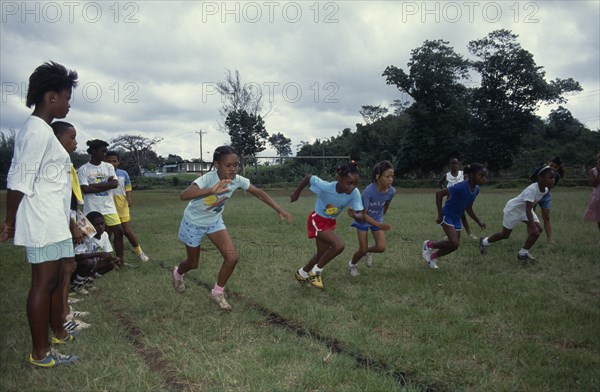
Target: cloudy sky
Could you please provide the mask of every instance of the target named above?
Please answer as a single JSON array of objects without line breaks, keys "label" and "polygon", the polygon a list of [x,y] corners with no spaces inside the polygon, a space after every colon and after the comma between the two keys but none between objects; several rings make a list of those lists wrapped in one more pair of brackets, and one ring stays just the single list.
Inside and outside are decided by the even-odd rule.
[{"label": "cloudy sky", "polygon": [[[28,77],[37,66],[50,59],[78,71],[80,84],[74,92],[71,111],[67,119],[77,127],[80,152],[90,138],[110,139],[124,133],[165,138],[155,149],[160,155],[177,154],[189,160],[199,156],[199,130],[206,132],[203,137],[204,160],[210,160],[215,147],[229,142],[228,134],[218,131],[220,98],[214,87],[225,78],[226,69],[239,70],[243,82],[261,87],[265,103],[272,108],[266,118],[268,133],[280,132],[292,139],[294,153],[299,142],[331,137],[364,121],[358,112],[362,105],[389,105],[394,99],[406,99],[395,87],[386,85],[382,73],[390,64],[405,69],[412,49],[421,46],[425,40],[445,39],[460,54],[468,58],[467,43],[500,28],[512,30],[523,47],[532,53],[538,65],[543,66],[548,80],[571,77],[580,82],[585,91],[570,96],[566,107],[582,122],[592,129],[600,128],[600,1],[586,1],[318,1],[262,1],[248,2],[226,1],[1,1],[0,54],[2,93],[0,130],[19,129],[31,111],[24,105]],[[541,106],[539,114],[544,117],[557,106]],[[272,149],[262,155],[274,155]]]}]

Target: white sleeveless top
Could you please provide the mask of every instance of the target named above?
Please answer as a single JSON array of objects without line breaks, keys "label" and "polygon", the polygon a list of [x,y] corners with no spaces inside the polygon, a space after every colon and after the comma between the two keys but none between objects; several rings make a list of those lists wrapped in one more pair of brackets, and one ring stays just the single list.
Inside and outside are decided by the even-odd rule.
[{"label": "white sleeveless top", "polygon": [[464,178],[463,171],[458,170],[457,176],[453,176],[450,171],[446,173],[447,188],[449,188],[454,185],[455,185],[460,182],[464,181]]}]

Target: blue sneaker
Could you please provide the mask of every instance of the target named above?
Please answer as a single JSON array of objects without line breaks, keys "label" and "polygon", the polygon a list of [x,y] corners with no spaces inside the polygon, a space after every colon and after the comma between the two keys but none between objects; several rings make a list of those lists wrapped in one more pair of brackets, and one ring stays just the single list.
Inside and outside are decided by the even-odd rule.
[{"label": "blue sneaker", "polygon": [[46,368],[53,367],[60,365],[69,365],[79,360],[79,356],[73,355],[64,355],[53,349],[49,350],[45,358],[38,360],[33,359],[32,355],[30,353],[29,360],[30,364],[35,366],[40,367]]}]

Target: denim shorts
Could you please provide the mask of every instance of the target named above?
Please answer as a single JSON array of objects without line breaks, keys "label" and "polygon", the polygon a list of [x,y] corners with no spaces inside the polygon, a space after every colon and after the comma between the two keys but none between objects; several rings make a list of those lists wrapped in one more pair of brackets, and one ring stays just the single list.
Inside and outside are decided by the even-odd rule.
[{"label": "denim shorts", "polygon": [[551,196],[550,192],[548,192],[539,200],[538,205],[543,209],[550,209],[551,207]]},{"label": "denim shorts", "polygon": [[71,238],[41,247],[31,247],[25,246],[27,258],[30,264],[38,264],[49,261],[53,261],[65,258],[74,258],[74,247],[72,238]]},{"label": "denim shorts", "polygon": [[191,223],[184,218],[183,218],[181,222],[178,235],[180,240],[190,247],[199,247],[201,242],[206,234],[210,234],[227,229],[221,217],[219,220],[212,225],[208,226],[199,226]]}]

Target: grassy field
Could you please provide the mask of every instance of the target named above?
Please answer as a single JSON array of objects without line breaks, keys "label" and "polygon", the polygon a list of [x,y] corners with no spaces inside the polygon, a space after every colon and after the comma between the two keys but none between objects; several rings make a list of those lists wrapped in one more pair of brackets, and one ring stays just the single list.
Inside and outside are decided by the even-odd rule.
[{"label": "grassy field", "polygon": [[[133,227],[151,261],[144,264],[127,259],[138,268],[126,268],[107,275],[76,309],[92,312],[85,320],[94,325],[62,351],[83,356],[77,365],[49,370],[33,369],[25,361],[31,346],[25,310],[30,272],[23,250],[8,244],[0,245],[1,331],[1,391],[455,391],[591,391],[600,389],[600,262],[597,226],[580,221],[590,193],[588,189],[558,189],[553,192],[553,217],[556,245],[549,245],[543,236],[531,251],[541,261],[529,267],[518,262],[515,256],[525,237],[525,226],[516,228],[511,239],[491,245],[485,258],[479,254],[476,241],[464,237],[458,251],[439,261],[440,270],[427,269],[420,256],[420,243],[425,239],[439,239],[444,235],[435,223],[434,190],[399,190],[385,220],[395,227],[387,234],[388,246],[386,253],[374,256],[374,266],[369,269],[360,263],[360,277],[351,278],[345,267],[358,242],[345,213],[338,221],[337,233],[345,240],[346,250],[323,270],[324,291],[298,285],[292,274],[314,254],[314,242],[306,238],[305,220],[315,201],[308,192],[297,203],[289,204],[286,191],[276,190],[271,195],[296,218],[291,225],[281,222],[273,211],[252,196],[238,193],[225,209],[224,219],[242,258],[226,289],[233,311],[223,314],[207,297],[221,263],[219,252],[207,241],[199,269],[186,275],[187,291],[179,295],[172,289],[169,268],[179,262],[186,253],[176,234],[185,204],[179,201],[176,190],[134,191]],[[521,191],[483,188],[474,208],[492,233],[501,229],[503,205]]]}]

